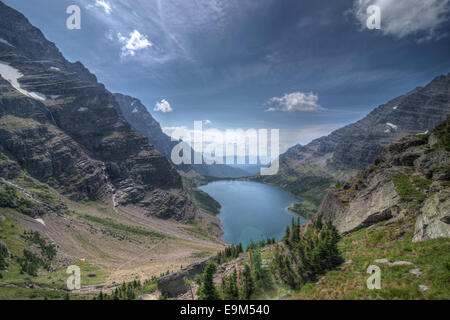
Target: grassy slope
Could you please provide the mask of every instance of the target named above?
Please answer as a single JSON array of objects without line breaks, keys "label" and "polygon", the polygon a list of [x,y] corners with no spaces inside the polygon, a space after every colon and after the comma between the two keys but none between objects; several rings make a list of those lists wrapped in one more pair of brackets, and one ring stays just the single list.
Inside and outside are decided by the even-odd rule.
[{"label": "grassy slope", "polygon": [[[340,242],[340,248],[345,258],[353,262],[341,266],[338,270],[328,272],[318,284],[308,284],[292,295],[291,299],[450,299],[450,238],[435,239],[417,243],[412,242],[413,233],[418,209],[426,198],[433,193],[429,189],[433,181],[421,176],[418,172],[411,171],[406,174],[399,174],[390,176],[402,201],[399,206],[404,209],[405,217],[393,222],[381,222],[371,227],[362,229],[346,236]],[[426,153],[436,150],[450,150],[449,120],[435,126],[434,132],[440,139]],[[381,290],[367,290],[366,281],[369,276],[366,272],[369,265],[378,265],[381,269]],[[387,258],[390,262],[401,261],[409,261],[414,265],[401,265],[395,266],[383,263],[375,263],[374,260]],[[412,269],[420,269],[423,275],[417,276],[408,272]],[[425,291],[420,290],[420,285],[428,286],[429,290]],[[440,181],[443,186],[448,185],[447,181]],[[423,139],[428,139],[429,135],[422,135]],[[446,170],[449,166],[445,166],[440,170]]]},{"label": "grassy slope", "polygon": [[[450,239],[446,238],[435,239],[416,243],[411,242],[416,217],[412,214],[404,218],[393,221],[379,223],[342,237],[339,243],[339,249],[347,262],[335,269],[327,272],[319,278],[318,283],[309,283],[294,291],[273,276],[252,295],[252,299],[277,299],[302,300],[333,299],[348,299],[352,300],[369,299],[446,299],[450,299]],[[368,290],[366,283],[369,276],[366,269],[371,265],[375,265],[381,268],[381,290]],[[240,255],[240,259],[225,263],[227,267],[235,265],[242,270],[243,266],[250,263],[249,254],[246,252]],[[263,262],[270,263],[274,256],[274,244],[262,249],[261,257]],[[413,265],[390,265],[386,263],[376,263],[375,260],[385,258],[391,262],[402,261],[409,262]],[[423,275],[418,276],[408,271],[419,268]],[[223,273],[218,273],[215,278],[218,287]],[[420,285],[426,286],[430,289],[424,292],[420,289]]]},{"label": "grassy slope", "polygon": [[[39,275],[35,277],[21,273],[20,264],[16,261],[16,257],[23,257],[23,250],[29,247],[22,237],[24,230],[18,225],[17,221],[4,214],[5,220],[0,223],[1,229],[1,234],[0,239],[7,247],[12,257],[7,258],[8,266],[7,270],[1,272],[2,276],[1,282],[10,284],[12,286],[0,286],[0,299],[42,299],[45,297],[48,299],[63,299],[66,294],[66,283],[68,276],[66,273],[66,268],[60,268],[52,272],[40,270]],[[100,268],[94,265],[84,262],[79,262],[74,264],[80,266],[81,272],[82,286],[88,286],[100,284],[106,279],[106,273]],[[75,294],[71,294],[71,298],[80,298],[84,295]],[[95,274],[95,277],[89,277],[88,274]],[[32,289],[27,287],[32,285],[36,287]]]},{"label": "grassy slope", "polygon": [[[346,260],[352,260],[352,263],[344,264],[336,270],[330,271],[325,274],[319,283],[309,283],[291,295],[288,299],[450,299],[450,239],[436,239],[418,243],[411,243],[414,226],[415,216],[409,216],[385,227],[385,222],[381,222],[369,229],[365,228],[344,237],[340,242],[339,247]],[[381,290],[367,290],[366,282],[369,276],[366,272],[369,265],[378,265],[381,269]],[[391,262],[400,261],[408,261],[414,264],[394,266],[382,263],[375,263],[374,260],[385,258]],[[421,277],[417,277],[408,270],[419,268],[423,273]],[[431,289],[423,292],[419,289],[419,285],[426,285]]]}]

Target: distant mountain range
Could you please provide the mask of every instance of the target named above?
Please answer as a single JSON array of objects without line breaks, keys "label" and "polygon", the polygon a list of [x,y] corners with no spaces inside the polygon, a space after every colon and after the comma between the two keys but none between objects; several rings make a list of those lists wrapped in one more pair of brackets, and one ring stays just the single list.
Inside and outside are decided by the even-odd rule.
[{"label": "distant mountain range", "polygon": [[[173,147],[181,141],[172,141],[170,137],[163,132],[160,125],[152,116],[146,107],[142,104],[140,100],[120,93],[114,94],[122,113],[125,118],[137,132],[147,137],[154,146],[158,150],[170,160]],[[254,175],[258,172],[260,166],[241,165],[243,166],[236,165],[212,164],[214,165],[202,164],[185,164],[173,165],[178,169],[192,176],[199,175],[221,178],[236,178]],[[191,148],[191,158],[194,159],[194,150]]]}]

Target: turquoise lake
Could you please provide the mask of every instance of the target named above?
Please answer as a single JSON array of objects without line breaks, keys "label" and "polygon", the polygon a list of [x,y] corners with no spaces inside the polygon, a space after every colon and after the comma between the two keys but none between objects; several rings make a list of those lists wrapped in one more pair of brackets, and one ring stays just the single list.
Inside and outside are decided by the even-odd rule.
[{"label": "turquoise lake", "polygon": [[[293,203],[297,203],[302,202],[291,194],[278,187],[255,182],[241,181],[216,181],[198,188],[208,194],[222,205],[221,213],[217,216],[220,218],[224,232],[223,240],[228,243],[233,244],[242,243],[245,247],[251,240],[256,241],[268,238],[274,238],[279,241],[285,233],[286,226],[290,226],[293,216],[296,220],[299,216],[292,213],[286,208]],[[302,223],[307,221],[301,218]]]}]

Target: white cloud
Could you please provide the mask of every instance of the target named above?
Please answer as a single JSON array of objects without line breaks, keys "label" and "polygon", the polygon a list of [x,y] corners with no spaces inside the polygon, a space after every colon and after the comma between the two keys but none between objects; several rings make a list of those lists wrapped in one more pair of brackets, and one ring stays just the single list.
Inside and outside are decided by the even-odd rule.
[{"label": "white cloud", "polygon": [[145,35],[142,35],[138,30],[134,30],[134,31],[130,33],[128,38],[119,33],[117,35],[119,42],[123,44],[123,47],[121,48],[122,52],[122,56],[127,56],[129,55],[134,56],[136,52],[136,51],[144,49],[152,46],[152,45]]},{"label": "white cloud", "polygon": [[154,111],[160,111],[164,113],[171,112],[173,111],[169,102],[164,99],[160,100],[162,101],[156,103],[155,106]]},{"label": "white cloud", "polygon": [[448,20],[450,13],[450,0],[359,0],[355,0],[352,12],[361,24],[362,28],[366,28],[366,22],[369,15],[366,12],[368,6],[373,5],[379,6],[381,10],[381,32],[386,35],[402,38],[412,35],[420,36],[419,41],[423,41],[442,38],[447,34],[439,32],[439,28]]},{"label": "white cloud", "polygon": [[271,106],[265,111],[273,112],[271,111],[280,111],[289,112],[302,111],[300,112],[320,111],[324,109],[318,104],[318,95],[311,93],[294,92],[289,94],[286,94],[282,97],[275,97],[270,99],[267,104]]},{"label": "white cloud", "polygon": [[205,125],[209,125],[212,124],[212,121],[208,120],[205,120],[204,123]]},{"label": "white cloud", "polygon": [[112,9],[110,3],[104,0],[96,0],[95,5],[97,7],[99,7],[103,9],[106,14],[110,15],[112,11]]}]

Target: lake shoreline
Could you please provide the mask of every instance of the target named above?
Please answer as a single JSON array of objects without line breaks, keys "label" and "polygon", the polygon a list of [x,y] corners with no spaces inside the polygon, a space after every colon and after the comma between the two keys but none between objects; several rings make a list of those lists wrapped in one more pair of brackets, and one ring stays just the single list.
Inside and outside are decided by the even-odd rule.
[{"label": "lake shoreline", "polygon": [[260,182],[229,179],[210,182],[197,188],[206,193],[221,205],[221,209],[217,217],[221,220],[224,233],[222,241],[231,244],[236,244],[241,243],[246,246],[251,241],[256,242],[263,239],[272,238],[281,239],[284,234],[286,227],[291,225],[293,218],[299,218],[305,224],[308,220],[301,216],[290,210],[289,207],[302,201],[287,191],[279,187]]},{"label": "lake shoreline", "polygon": [[291,209],[292,206],[296,204],[297,203],[293,203],[291,204],[285,208],[287,210],[305,220],[308,221],[311,219],[309,218],[308,218],[302,215]]}]

